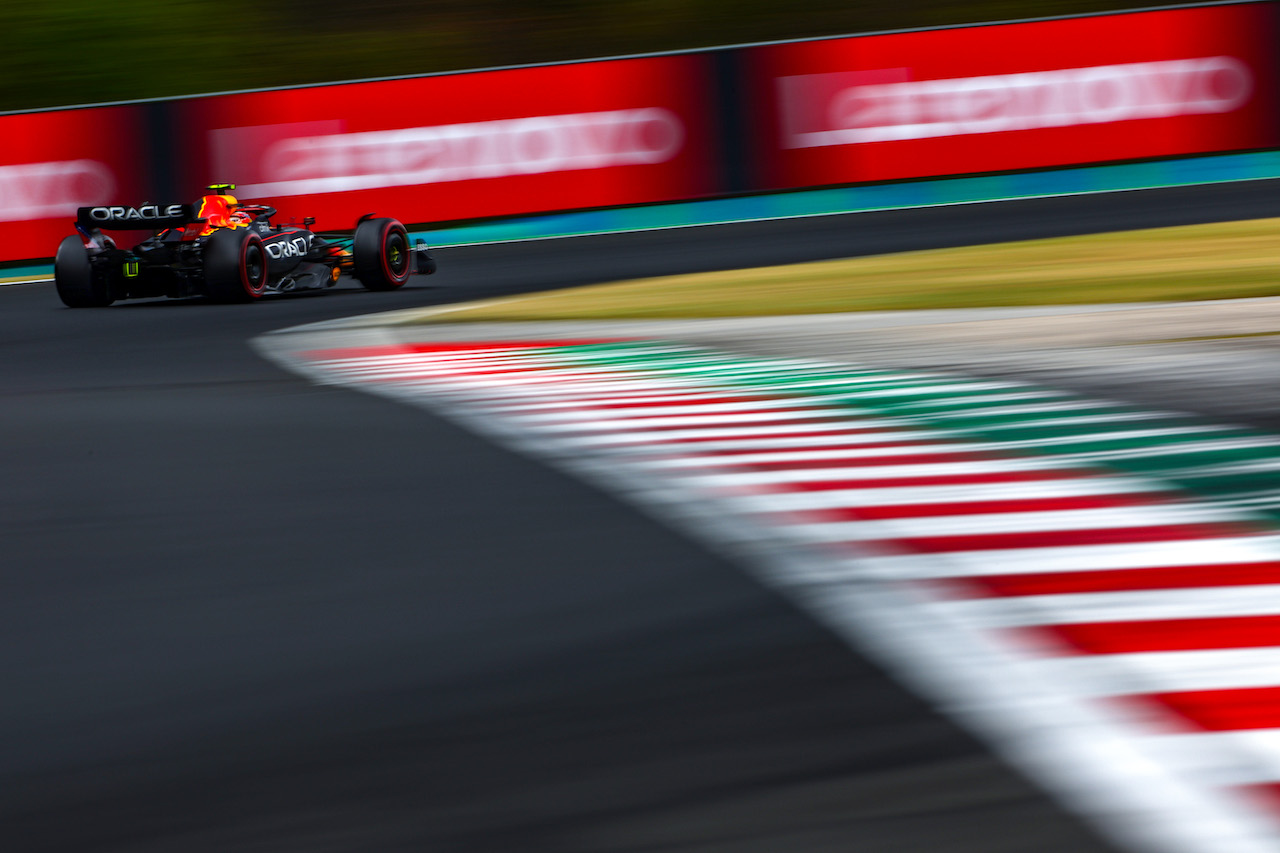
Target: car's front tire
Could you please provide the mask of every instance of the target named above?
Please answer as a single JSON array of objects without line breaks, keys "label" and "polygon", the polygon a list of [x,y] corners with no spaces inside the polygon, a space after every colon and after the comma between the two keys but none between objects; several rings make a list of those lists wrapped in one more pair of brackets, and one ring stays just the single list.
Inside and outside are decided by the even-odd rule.
[{"label": "car's front tire", "polygon": [[109,306],[114,300],[107,277],[93,267],[85,244],[77,236],[67,236],[60,243],[55,257],[54,274],[57,293],[66,306],[73,308]]},{"label": "car's front tire", "polygon": [[208,297],[216,302],[231,303],[255,301],[264,294],[267,282],[267,257],[261,238],[249,230],[218,230],[209,236],[204,247],[203,270]]},{"label": "car's front tire", "polygon": [[412,271],[412,258],[407,231],[399,221],[389,218],[364,220],[357,225],[352,245],[353,257],[353,275],[367,290],[380,291],[392,290],[403,286],[408,280]]}]

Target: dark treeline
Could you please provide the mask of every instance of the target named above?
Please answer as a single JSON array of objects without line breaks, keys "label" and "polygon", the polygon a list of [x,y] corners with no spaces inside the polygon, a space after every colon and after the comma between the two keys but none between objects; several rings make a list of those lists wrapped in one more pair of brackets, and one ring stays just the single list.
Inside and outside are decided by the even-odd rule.
[{"label": "dark treeline", "polygon": [[721,45],[1126,9],[1134,5],[1104,0],[1047,0],[1037,3],[1004,0],[935,2],[872,0],[542,0],[286,0],[270,3],[235,0],[175,0],[160,5],[146,0],[62,0],[56,3],[16,3],[0,6],[0,32],[7,34],[5,50],[0,52],[0,111],[214,92],[708,47]]}]

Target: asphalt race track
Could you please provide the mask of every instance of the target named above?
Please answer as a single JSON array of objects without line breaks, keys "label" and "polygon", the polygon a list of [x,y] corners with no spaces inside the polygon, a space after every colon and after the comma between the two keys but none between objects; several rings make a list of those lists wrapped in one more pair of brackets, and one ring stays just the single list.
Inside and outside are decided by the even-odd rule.
[{"label": "asphalt race track", "polygon": [[1111,848],[990,756],[983,747],[737,567],[593,489],[405,405],[305,382],[258,357],[248,341],[272,330],[326,319],[619,278],[1134,227],[1280,215],[1280,186],[1262,183],[762,223],[438,251],[441,273],[388,295],[350,288],[235,307],[159,300],[77,311],[62,308],[50,283],[0,288],[3,593],[0,609],[0,851],[789,851],[1080,852]]}]

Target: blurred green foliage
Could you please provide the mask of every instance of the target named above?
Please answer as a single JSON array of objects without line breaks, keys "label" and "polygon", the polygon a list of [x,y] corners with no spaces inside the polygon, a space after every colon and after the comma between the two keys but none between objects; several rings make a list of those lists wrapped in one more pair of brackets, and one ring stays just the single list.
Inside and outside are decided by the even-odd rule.
[{"label": "blurred green foliage", "polygon": [[741,43],[1124,9],[1133,5],[1103,0],[947,0],[929,3],[910,0],[548,0],[283,0],[271,3],[242,0],[174,0],[161,4],[139,0],[63,0],[0,4],[0,31],[6,34],[5,50],[0,51],[0,111],[182,95],[697,48]]}]

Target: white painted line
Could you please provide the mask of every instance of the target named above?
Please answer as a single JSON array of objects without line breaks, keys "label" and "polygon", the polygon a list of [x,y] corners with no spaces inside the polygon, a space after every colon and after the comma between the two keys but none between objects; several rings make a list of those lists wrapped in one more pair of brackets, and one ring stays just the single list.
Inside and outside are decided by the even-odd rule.
[{"label": "white painted line", "polygon": [[1096,697],[1238,689],[1280,686],[1280,646],[1182,651],[1168,651],[1047,658],[1041,662],[1047,678],[1095,685],[1092,695]]},{"label": "white painted line", "polygon": [[[504,369],[475,367],[426,363],[411,363],[397,366],[372,366],[361,368],[352,367],[343,371],[347,376],[355,378],[369,376],[387,380],[406,378],[461,378],[499,376],[506,382],[519,383],[535,378],[542,380],[553,378],[560,382],[566,379],[584,379],[603,376],[625,378],[630,375],[600,368],[580,367],[540,367],[536,365],[527,365],[519,369]],[[640,378],[640,374],[634,374],[636,378]]]},{"label": "white painted line", "polygon": [[1280,546],[1280,535],[1268,535],[1184,540],[1162,543],[1140,543],[952,552],[942,555],[871,556],[848,562],[813,580],[834,581],[862,576],[892,579],[933,579],[1087,571],[1250,563],[1274,561]]},{"label": "white painted line", "polygon": [[[1058,403],[1033,404],[993,407],[967,407],[953,400],[950,404],[945,416],[948,421],[982,418],[994,416],[1023,415],[1031,415],[1046,412],[1091,411],[1100,409],[1119,408],[1125,404],[1102,401],[1075,401]],[[1020,426],[1038,426],[1044,421],[1035,421]]]},{"label": "white painted line", "polygon": [[1162,761],[1178,772],[1202,779],[1205,784],[1220,787],[1255,785],[1280,782],[1280,729],[1210,732],[1164,736],[1151,739],[1150,747]]},{"label": "white painted line", "polygon": [[1075,407],[1080,406],[1073,395],[1064,392],[1048,391],[1014,391],[1005,386],[998,386],[991,389],[989,393],[971,394],[961,397],[938,397],[944,395],[984,389],[979,386],[967,387],[958,385],[949,387],[943,386],[926,386],[877,390],[861,390],[845,395],[832,395],[836,399],[856,400],[867,399],[922,397],[927,399],[905,402],[914,409],[935,407],[958,408],[985,407],[994,402],[1030,400],[1053,400],[1070,399]]},{"label": "white painted line", "polygon": [[681,478],[688,485],[709,489],[781,484],[801,482],[825,482],[845,480],[950,477],[981,475],[993,473],[1057,470],[1073,470],[1056,459],[1032,457],[895,465],[862,466],[854,464],[848,466],[819,469],[792,469],[772,471],[754,471],[691,475]]},{"label": "white painted line", "polygon": [[[769,358],[752,361],[739,356],[704,352],[689,356],[684,363],[688,365],[722,365],[698,371],[705,376],[716,375],[736,377],[785,375],[793,378],[798,371],[803,375],[797,381],[803,381],[810,376],[850,376],[891,377],[899,374],[888,371],[873,369],[863,369],[816,360],[781,358]],[[680,362],[670,359],[630,360],[627,365],[650,367],[670,373],[670,367]],[[905,378],[934,377],[937,374],[917,373],[904,373]]]},{"label": "white painted line", "polygon": [[811,491],[771,491],[761,494],[736,496],[732,499],[751,511],[794,511],[932,504],[952,505],[980,501],[1015,501],[1041,499],[1134,494],[1139,495],[1175,495],[1173,491],[1152,481],[1123,477],[1083,477],[1070,479],[1061,478],[1005,483],[991,483],[951,485],[932,485],[925,487],[874,487]]},{"label": "white painted line", "polygon": [[603,389],[632,387],[639,378],[617,381],[590,374],[545,371],[525,373],[518,375],[493,375],[481,373],[470,374],[426,373],[397,377],[395,382],[388,382],[384,384],[420,385],[428,388],[438,387],[444,390],[454,388],[466,392],[474,389],[509,388],[535,391],[546,388],[553,396],[564,382],[578,387]]},{"label": "white painted line", "polygon": [[[634,378],[623,381],[612,381],[604,379],[594,379],[587,381],[566,382],[561,385],[524,383],[519,385],[508,384],[500,377],[483,378],[477,377],[465,381],[455,380],[436,380],[436,385],[443,390],[455,390],[470,395],[478,389],[486,391],[485,396],[497,401],[512,400],[560,399],[579,395],[587,397],[650,390],[669,393],[678,389],[706,390],[705,384],[679,381],[662,382],[640,378]],[[497,389],[498,394],[487,394],[492,389]],[[422,383],[426,389],[432,387],[426,383]]]},{"label": "white painted line", "polygon": [[[699,467],[704,463],[715,466],[719,453],[731,458],[737,451],[746,454],[756,451],[767,452],[765,448],[798,449],[829,446],[837,444],[858,445],[889,444],[937,447],[941,449],[982,447],[981,445],[965,444],[955,438],[955,433],[912,428],[908,433],[906,424],[869,419],[865,421],[850,420],[839,429],[814,435],[794,435],[795,432],[811,432],[817,425],[798,427],[762,427],[757,430],[741,429],[732,431],[734,437],[716,438],[705,435],[689,441],[667,441],[655,449],[665,452],[688,452],[687,462],[690,467]],[[942,439],[950,442],[926,444],[930,439]],[[661,433],[651,433],[654,439],[661,438]],[[870,427],[880,428],[886,426],[891,429],[879,431]],[[863,424],[868,425],[868,429],[857,428]]]},{"label": "white painted line", "polygon": [[680,469],[746,466],[770,463],[795,463],[828,460],[832,461],[879,458],[908,455],[946,454],[950,455],[965,454],[977,455],[983,448],[978,445],[955,443],[933,443],[913,442],[908,434],[899,432],[884,434],[875,446],[865,447],[853,446],[867,443],[859,436],[851,436],[846,440],[835,442],[831,439],[824,439],[823,444],[841,443],[852,446],[835,448],[782,450],[764,450],[750,452],[710,454],[652,460],[643,464],[655,469]]},{"label": "white painted line", "polygon": [[[839,375],[828,379],[801,379],[783,378],[772,382],[770,373],[751,377],[751,384],[761,384],[767,381],[769,387],[777,392],[796,393],[853,386],[868,387],[908,384],[894,379],[877,376],[860,377]],[[935,377],[920,377],[911,381],[921,383],[937,381]],[[739,383],[739,387],[750,387],[749,383]],[[780,374],[781,377],[790,377],[790,374]]]},{"label": "white painted line", "polygon": [[650,390],[627,394],[591,392],[575,394],[550,394],[531,399],[520,397],[505,397],[495,401],[487,408],[493,412],[524,412],[564,410],[576,408],[595,411],[599,410],[606,411],[611,407],[645,404],[661,405],[665,403],[678,404],[703,400],[722,400],[728,397],[738,398],[745,402],[750,400],[769,401],[781,398],[762,392],[745,392],[710,390],[703,388],[677,392],[668,388]]},{"label": "white painted line", "polygon": [[[624,418],[612,413],[613,417],[594,420],[587,423],[593,431],[604,432],[641,426],[648,428],[714,426],[729,424],[736,425],[746,425],[758,422],[794,421],[797,425],[807,421],[835,420],[848,417],[848,410],[836,409],[802,408],[771,411],[679,416],[675,415],[646,418]],[[537,416],[517,416],[512,419],[523,425],[536,426],[543,431],[577,431],[583,429],[584,423],[540,423],[533,419]],[[840,426],[847,430],[849,425],[846,419]]]},{"label": "white painted line", "polygon": [[1189,424],[1173,427],[1169,427],[1092,432],[1083,434],[1045,438],[1002,441],[990,445],[1013,449],[1065,446],[1084,443],[1097,444],[1113,441],[1125,441],[1170,438],[1208,433],[1232,431],[1239,428],[1227,426]]},{"label": "white painted line", "polygon": [[[1177,619],[1202,619],[1273,615],[1280,614],[1280,585],[1264,585],[1060,594],[965,600],[946,603],[940,606],[950,611],[952,616],[984,629],[1095,623],[1132,622]],[[1280,671],[1273,673],[1280,684]]]},{"label": "white painted line", "polygon": [[[851,422],[822,421],[818,422],[799,421],[792,424],[750,424],[728,427],[718,425],[656,431],[636,428],[637,424],[627,424],[625,428],[615,432],[606,432],[596,435],[576,435],[567,440],[579,448],[645,444],[659,448],[697,442],[704,439],[718,440],[765,435],[789,435],[797,432],[812,433],[827,433],[837,437],[851,435]],[[869,429],[901,427],[899,422],[882,419],[868,419],[857,423]]]},{"label": "white painted line", "polygon": [[[920,452],[985,453],[998,454],[1013,449],[1067,446],[1077,443],[1093,443],[1176,436],[1216,431],[1212,426],[1169,429],[1136,430],[1065,437],[1004,442],[954,441],[947,443],[916,444]],[[727,454],[666,460],[651,463],[659,467],[704,467],[740,464],[850,458],[873,454],[858,449],[770,450],[768,441],[742,443],[748,448],[758,448],[756,453],[745,450],[739,454]],[[1229,449],[1280,446],[1278,442],[1250,439],[1226,439],[1230,443],[1196,445],[1216,449]],[[1085,461],[1095,458],[1093,453],[1059,454],[1058,458]],[[831,440],[809,439],[808,444],[831,444]],[[953,436],[943,433],[934,433],[949,438]],[[906,434],[901,432],[897,434],[901,439]]]},{"label": "white painted line", "polygon": [[1264,474],[1280,471],[1280,458],[1273,458],[1237,462],[1221,463],[1206,465],[1195,465],[1177,469],[1175,473],[1179,476],[1194,477],[1217,477],[1222,476]]},{"label": "white painted line", "polygon": [[747,414],[751,413],[770,414],[779,410],[812,410],[815,406],[814,401],[794,398],[773,398],[747,401],[702,403],[694,402],[672,405],[650,405],[627,408],[585,408],[563,411],[533,413],[529,412],[513,413],[512,417],[518,418],[521,423],[537,426],[576,421],[607,419],[609,423],[638,419],[655,420],[672,415],[686,415]]}]

